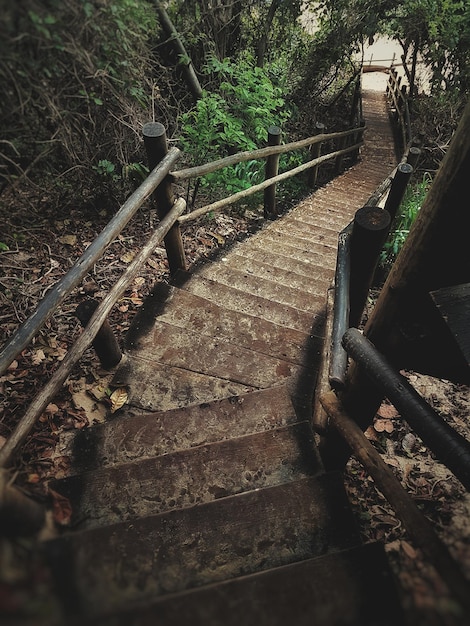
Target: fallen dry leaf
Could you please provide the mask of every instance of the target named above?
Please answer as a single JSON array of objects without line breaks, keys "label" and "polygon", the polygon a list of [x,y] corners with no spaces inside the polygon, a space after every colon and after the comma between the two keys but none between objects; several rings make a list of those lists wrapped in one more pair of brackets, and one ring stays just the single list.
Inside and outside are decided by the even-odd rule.
[{"label": "fallen dry leaf", "polygon": [[77,241],[77,236],[73,234],[67,234],[69,235],[65,235],[58,238],[58,241],[63,244],[72,246],[76,245]]},{"label": "fallen dry leaf", "polygon": [[135,252],[129,251],[125,253],[120,257],[120,259],[121,261],[127,264],[131,263],[132,261],[135,257]]},{"label": "fallen dry leaf", "polygon": [[387,419],[391,419],[399,417],[399,413],[393,405],[386,404],[382,404],[377,413],[380,418]]},{"label": "fallen dry leaf", "polygon": [[46,359],[45,352],[41,349],[37,349],[39,350],[34,351],[32,357],[32,364],[34,365],[38,365]]},{"label": "fallen dry leaf", "polygon": [[111,413],[115,413],[118,410],[127,402],[128,398],[128,394],[126,388],[118,388],[111,394],[109,398],[111,403],[111,407],[110,409]]},{"label": "fallen dry leaf", "polygon": [[72,507],[69,500],[57,492],[49,488],[48,492],[52,500],[52,508],[53,518],[56,523],[63,526],[70,524],[71,519],[72,515]]},{"label": "fallen dry leaf", "polygon": [[376,419],[374,423],[374,428],[378,433],[383,432],[392,433],[394,429],[393,423],[390,420],[386,419]]}]

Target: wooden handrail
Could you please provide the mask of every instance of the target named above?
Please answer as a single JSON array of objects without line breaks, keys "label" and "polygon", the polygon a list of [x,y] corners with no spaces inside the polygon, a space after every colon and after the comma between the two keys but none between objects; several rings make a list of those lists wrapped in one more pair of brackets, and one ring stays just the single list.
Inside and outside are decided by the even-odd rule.
[{"label": "wooden handrail", "polygon": [[357,132],[358,128],[354,128],[333,133],[320,134],[301,140],[278,146],[269,147],[248,151],[244,151],[203,165],[170,172],[170,177],[175,181],[180,181],[192,178],[196,178],[216,171],[225,167],[231,166],[246,161],[265,158],[269,156],[286,153],[298,149],[310,146],[314,144],[349,136]]},{"label": "wooden handrail", "polygon": [[117,237],[144,202],[148,199],[162,181],[181,154],[177,148],[172,148],[167,155],[149,175],[146,179],[122,206],[116,214],[73,266],[56,284],[46,295],[31,316],[24,322],[7,343],[0,354],[0,375],[4,373],[13,360],[28,344],[54,311],[81,281],[101,256],[105,248]]},{"label": "wooden handrail", "polygon": [[0,467],[5,467],[9,462],[13,454],[24,441],[34,426],[38,418],[43,412],[52,398],[59,390],[74,366],[92,342],[114,305],[137,275],[155,249],[185,209],[186,205],[184,199],[180,198],[158,225],[148,241],[139,253],[130,264],[124,273],[97,308],[84,331],[77,340],[43,389],[38,393],[17,425],[14,431],[0,451]]},{"label": "wooden handrail", "polygon": [[[182,223],[194,220],[212,211],[216,211],[221,209],[268,187],[274,184],[285,180],[319,164],[357,150],[363,143],[362,141],[347,148],[330,153],[309,161],[288,171],[266,180],[245,190],[239,192],[233,195],[200,208],[179,218],[179,222]],[[353,130],[357,133],[357,128]]]}]

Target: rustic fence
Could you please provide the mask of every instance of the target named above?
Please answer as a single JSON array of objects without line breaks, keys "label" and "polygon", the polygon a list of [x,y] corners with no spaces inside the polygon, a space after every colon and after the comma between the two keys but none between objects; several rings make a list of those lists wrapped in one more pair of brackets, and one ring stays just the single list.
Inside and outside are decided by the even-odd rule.
[{"label": "rustic fence", "polygon": [[[120,351],[105,325],[108,314],[159,244],[164,241],[171,275],[187,267],[181,234],[182,224],[223,208],[259,191],[264,191],[264,213],[267,218],[276,217],[275,192],[277,183],[309,170],[314,173],[308,178],[315,181],[318,168],[327,161],[335,161],[337,172],[342,169],[345,155],[357,156],[363,140],[364,124],[339,132],[326,134],[322,132],[306,139],[283,145],[279,145],[280,129],[270,128],[270,145],[265,148],[243,152],[201,166],[175,171],[173,166],[182,153],[175,147],[168,150],[164,126],[156,122],[144,125],[143,136],[151,172],[149,176],[122,206],[113,218],[70,270],[46,295],[30,318],[24,322],[0,352],[0,376],[29,343],[51,315],[81,281],[142,205],[152,197],[155,201],[160,222],[147,243],[138,254],[115,285],[100,303],[80,312],[80,319],[87,326],[42,390],[37,394],[0,452],[0,469],[7,466],[34,426],[36,422],[87,348],[92,344],[98,349],[104,344],[104,351],[100,356],[102,363],[112,368],[120,361]],[[174,182],[201,176],[228,166],[254,159],[266,159],[266,178],[262,183],[186,214],[186,203],[181,197],[175,201],[173,187]],[[307,147],[311,147],[310,160],[286,172],[278,173],[279,155]],[[322,147],[326,142],[334,148],[326,154],[321,154]],[[360,98],[356,98],[356,107],[359,107]],[[320,124],[317,130],[323,130]]]},{"label": "rustic fence", "polygon": [[408,88],[406,84],[402,82],[402,77],[398,75],[397,70],[392,66],[389,72],[389,78],[387,84],[386,92],[392,112],[393,119],[399,130],[399,135],[402,151],[405,152],[412,142],[412,136],[410,112]]}]

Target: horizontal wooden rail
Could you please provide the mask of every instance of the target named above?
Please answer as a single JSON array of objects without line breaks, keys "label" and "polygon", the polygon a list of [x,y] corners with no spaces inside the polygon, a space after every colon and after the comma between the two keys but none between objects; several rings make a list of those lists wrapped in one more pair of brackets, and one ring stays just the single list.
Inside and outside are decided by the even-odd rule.
[{"label": "horizontal wooden rail", "polygon": [[354,454],[370,474],[376,483],[378,488],[389,502],[412,539],[428,558],[461,606],[467,614],[470,610],[470,586],[468,582],[446,546],[439,537],[428,520],[419,509],[411,497],[402,486],[389,467],[365,436],[361,429],[350,417],[334,393],[330,391],[321,396],[320,401],[328,415],[330,423],[351,448]]},{"label": "horizontal wooden rail", "polygon": [[[196,178],[245,161],[260,159],[273,155],[281,154],[313,145],[314,144],[349,136],[359,131],[357,127],[348,130],[332,133],[320,134],[301,140],[277,146],[267,147],[249,151],[245,151],[199,166],[170,172],[170,177],[175,181],[185,180],[191,178]],[[366,129],[361,127],[361,131]]]},{"label": "horizontal wooden rail", "polygon": [[181,154],[177,148],[172,148],[164,158],[132,195],[127,200],[112,219],[69,271],[56,284],[46,295],[33,313],[20,327],[8,342],[0,354],[0,375],[4,373],[16,356],[24,349],[54,311],[81,281],[101,256],[104,250],[120,233],[141,206],[151,195],[167,175],[169,171]]},{"label": "horizontal wooden rail", "polygon": [[98,307],[91,318],[86,328],[66,355],[58,369],[54,373],[45,386],[36,396],[17,425],[14,431],[0,451],[0,467],[6,467],[15,452],[22,444],[53,397],[59,390],[74,366],[93,341],[115,303],[125,291],[181,214],[185,210],[186,204],[184,200],[180,198],[158,225],[148,241]]},{"label": "horizontal wooden rail", "polygon": [[[330,153],[309,161],[288,171],[271,178],[240,192],[209,205],[207,205],[181,217],[178,222],[182,223],[187,222],[198,218],[212,211],[216,211],[236,202],[268,187],[276,183],[287,179],[324,162],[357,150],[363,145],[362,141],[347,148]],[[346,131],[349,135],[353,131]],[[353,130],[358,133],[358,128]],[[276,154],[276,152],[271,152],[271,154]],[[319,135],[315,138],[323,136]]]}]

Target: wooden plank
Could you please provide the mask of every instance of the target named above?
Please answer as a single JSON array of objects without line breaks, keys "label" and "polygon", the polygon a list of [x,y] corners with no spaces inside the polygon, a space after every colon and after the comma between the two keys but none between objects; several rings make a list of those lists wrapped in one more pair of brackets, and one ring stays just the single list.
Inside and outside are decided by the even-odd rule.
[{"label": "wooden plank", "polygon": [[294,423],[298,420],[285,385],[190,406],[157,413],[146,412],[127,406],[106,422],[74,433],[70,436],[61,438],[61,452],[71,456],[71,474],[108,466],[112,466],[161,455],[196,446],[273,429]]},{"label": "wooden plank", "polygon": [[223,265],[270,280],[313,294],[324,294],[328,284],[334,276],[334,270],[324,267],[287,260],[282,265],[282,258],[276,265],[272,261],[275,257],[274,253],[266,251],[263,261],[260,254],[256,257],[245,254],[245,247],[237,253],[237,249],[222,259]]},{"label": "wooden plank", "polygon": [[264,240],[251,238],[243,248],[243,254],[253,259],[258,259],[265,263],[269,262],[275,267],[280,267],[309,276],[314,267],[318,272],[322,267],[329,271],[334,271],[334,255],[325,256],[321,251],[311,251],[303,250],[293,246],[279,238],[275,243],[271,239]]},{"label": "wooden plank", "polygon": [[458,285],[444,288],[431,292],[431,296],[439,311],[446,323],[455,339],[467,362],[470,366],[470,283]]},{"label": "wooden plank", "polygon": [[223,306],[232,310],[244,312],[287,327],[309,333],[312,327],[321,326],[324,315],[322,301],[309,302],[309,311],[301,310],[295,307],[292,302],[286,302],[287,298],[283,298],[284,302],[279,302],[272,297],[267,293],[263,293],[259,286],[250,288],[249,293],[243,284],[238,288],[231,284],[227,284],[208,279],[196,274],[189,280],[176,283],[182,288],[190,292],[217,303],[222,302]]},{"label": "wooden plank", "polygon": [[129,351],[138,349],[142,342],[148,342],[149,333],[155,319],[179,328],[183,328],[190,332],[208,336],[216,336],[236,345],[280,359],[299,364],[305,362],[305,352],[310,339],[310,335],[294,329],[284,327],[259,317],[231,310],[184,290],[162,283],[158,283],[147,298],[135,318],[126,336],[126,347]]},{"label": "wooden plank", "polygon": [[[249,575],[162,598],[142,607],[136,607],[109,618],[100,619],[99,626],[153,626],[157,624],[172,626],[239,626],[243,615],[243,626],[285,626],[292,624],[299,626],[393,626],[406,623],[397,590],[395,580],[382,545],[377,543],[370,544],[288,565],[257,574]],[[99,625],[93,621],[92,626]]]},{"label": "wooden plank", "polygon": [[44,546],[61,597],[71,613],[94,614],[120,609],[131,602],[141,602],[162,595],[286,564],[357,545],[359,539],[340,475],[328,474],[224,498],[212,502],[115,525],[67,535],[49,542]]},{"label": "wooden plank", "polygon": [[322,256],[323,260],[322,264],[329,267],[334,266],[336,258],[336,251],[329,246],[323,245],[316,243],[314,244],[310,241],[303,238],[297,237],[291,233],[282,233],[269,230],[264,230],[250,238],[250,242],[258,246],[271,250],[285,249],[290,255],[301,260],[305,258],[314,260],[318,255]]},{"label": "wooden plank", "polygon": [[277,281],[253,276],[246,272],[232,268],[226,267],[221,264],[216,266],[209,266],[201,268],[197,271],[197,276],[209,279],[227,286],[234,287],[251,295],[256,295],[283,304],[294,307],[305,312],[314,311],[319,306],[324,305],[324,293],[327,289],[322,285],[317,287],[317,293],[311,294],[289,286],[281,284]]},{"label": "wooden plank", "polygon": [[112,387],[126,387],[129,391],[128,404],[150,411],[162,411],[197,404],[210,400],[224,398],[254,390],[255,386],[242,384],[230,380],[204,374],[193,372],[185,368],[180,368],[136,358],[128,357],[118,369],[112,381]]},{"label": "wooden plank", "polygon": [[[132,359],[164,364],[178,368],[182,368],[198,373],[233,381],[240,384],[260,388],[264,388],[284,383],[290,378],[299,376],[302,366],[245,348],[217,337],[195,333],[194,331],[176,327],[157,320],[150,333],[141,338],[138,350],[132,353]],[[309,355],[313,362],[304,362],[304,367],[316,366],[321,348],[321,338],[317,343],[317,353]]]},{"label": "wooden plank", "polygon": [[285,483],[318,473],[322,467],[314,445],[312,431],[306,421],[281,428],[205,445],[115,467],[101,469],[53,482],[50,486],[69,500],[73,509],[72,526],[82,530],[156,514],[174,509],[192,506],[235,494]]},{"label": "wooden plank", "polygon": [[315,229],[315,232],[306,228],[305,225],[300,222],[291,221],[288,223],[284,221],[277,221],[272,228],[273,231],[282,234],[292,234],[297,237],[304,239],[310,243],[313,250],[319,244],[335,249],[337,241],[337,232],[335,231],[325,230],[321,228]]}]

